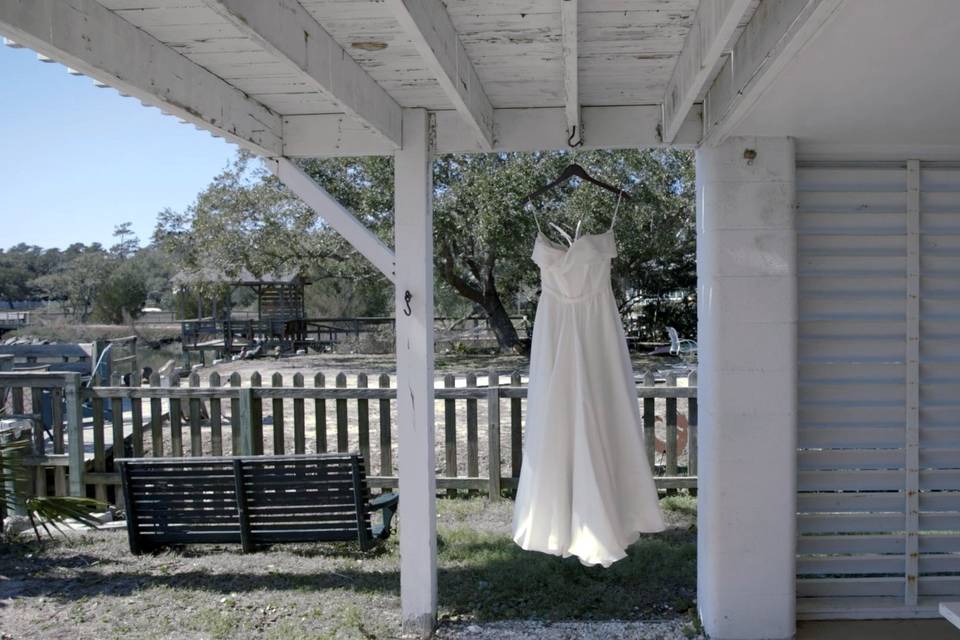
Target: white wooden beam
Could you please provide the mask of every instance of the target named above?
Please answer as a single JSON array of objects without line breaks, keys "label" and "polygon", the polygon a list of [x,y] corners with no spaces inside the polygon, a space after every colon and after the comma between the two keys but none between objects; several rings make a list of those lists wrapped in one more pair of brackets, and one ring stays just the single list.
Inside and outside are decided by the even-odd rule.
[{"label": "white wooden beam", "polygon": [[752,0],[714,0],[700,3],[664,94],[663,137],[665,143],[673,142],[689,111],[715,74],[721,63],[724,52],[728,50],[737,28],[745,17],[752,4]]},{"label": "white wooden beam", "polygon": [[332,97],[345,112],[368,126],[397,148],[401,140],[401,107],[329,34],[297,0],[204,0],[209,7],[227,20],[241,32],[278,59],[286,63],[310,86]]},{"label": "white wooden beam", "polygon": [[560,0],[562,41],[562,56],[564,68],[565,111],[566,115],[568,139],[571,146],[577,146],[583,140],[583,128],[580,115],[579,82],[579,47],[578,15],[579,11],[578,0]]},{"label": "white wooden beam", "polygon": [[394,252],[378,237],[309,176],[287,158],[279,158],[273,161],[273,168],[278,178],[294,193],[309,206],[340,234],[359,252],[374,264],[391,282],[396,280],[396,269]]},{"label": "white wooden beam", "polygon": [[222,136],[261,155],[277,155],[281,152],[282,126],[280,117],[261,104],[108,10],[95,0],[0,0],[0,32],[16,42],[151,105]]},{"label": "white wooden beam", "polygon": [[704,142],[713,145],[718,144],[736,128],[781,71],[803,48],[835,14],[844,0],[763,0],[735,44],[731,56],[727,59],[706,95],[704,110],[705,126]]},{"label": "white wooden beam", "polygon": [[[284,118],[284,155],[291,157],[311,157],[389,155],[393,150],[377,136],[355,124],[349,117],[333,114],[288,116]],[[664,146],[658,132],[661,121],[661,108],[655,105],[607,107],[583,107],[580,112],[584,128],[591,133],[581,149],[613,149]],[[492,151],[537,151],[567,148],[566,113],[564,108],[536,108],[532,109],[498,109],[493,112],[498,137]],[[485,151],[471,132],[465,130],[457,111],[435,111],[436,153],[468,153]],[[692,148],[699,142],[702,125],[701,107],[698,103],[689,113],[673,142],[675,146]]]},{"label": "white wooden beam", "polygon": [[434,409],[434,343],[432,189],[432,172],[429,117],[423,109],[406,109],[403,120],[403,147],[395,154],[395,240],[397,256],[396,300],[397,411],[400,508],[401,608],[403,637],[431,638],[435,621],[437,604]]},{"label": "white wooden beam", "polygon": [[481,150],[488,150],[495,144],[493,108],[483,88],[482,84],[441,0],[386,0],[404,31],[408,35],[449,99],[468,127],[478,139]]}]

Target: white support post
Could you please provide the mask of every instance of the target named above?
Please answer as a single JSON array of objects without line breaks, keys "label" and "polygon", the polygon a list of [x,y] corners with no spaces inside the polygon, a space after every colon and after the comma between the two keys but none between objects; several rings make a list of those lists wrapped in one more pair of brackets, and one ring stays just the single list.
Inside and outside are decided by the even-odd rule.
[{"label": "white support post", "polygon": [[395,305],[397,368],[397,410],[400,507],[401,602],[403,633],[428,638],[434,629],[437,603],[434,419],[433,291],[432,180],[429,118],[424,109],[405,109],[403,115],[403,147],[395,153],[395,240],[397,264]]},{"label": "white support post", "polygon": [[795,633],[796,590],[795,563],[796,530],[797,316],[797,270],[795,216],[795,166],[793,141],[786,138],[730,138],[718,147],[697,150],[699,413],[698,607],[706,632],[715,640],[790,639]]}]

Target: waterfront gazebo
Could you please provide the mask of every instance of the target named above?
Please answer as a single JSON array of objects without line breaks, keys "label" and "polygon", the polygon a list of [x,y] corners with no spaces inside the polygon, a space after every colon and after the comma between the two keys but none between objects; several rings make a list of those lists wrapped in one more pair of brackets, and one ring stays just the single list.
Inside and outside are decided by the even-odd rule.
[{"label": "waterfront gazebo", "polygon": [[[406,314],[397,314],[402,616],[405,632],[430,635],[437,603],[433,421],[431,156],[438,153],[677,146],[697,149],[700,438],[698,609],[711,638],[788,638],[798,618],[893,618],[934,616],[939,600],[960,599],[960,399],[960,131],[955,122],[960,96],[952,52],[960,41],[960,4],[948,0],[179,0],[0,0],[0,34],[260,156],[277,176],[388,277]],[[389,247],[296,167],[296,157],[392,155],[396,163],[395,240]]]}]

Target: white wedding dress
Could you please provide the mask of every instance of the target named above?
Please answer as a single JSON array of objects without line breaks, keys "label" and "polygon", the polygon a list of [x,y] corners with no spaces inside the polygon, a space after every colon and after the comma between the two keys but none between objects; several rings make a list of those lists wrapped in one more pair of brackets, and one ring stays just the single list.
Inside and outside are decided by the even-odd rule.
[{"label": "white wedding dress", "polygon": [[564,556],[577,556],[583,564],[608,566],[626,556],[625,550],[643,532],[661,531],[664,526],[653,479],[646,457],[634,380],[623,329],[610,282],[610,260],[617,255],[612,229],[606,232],[568,238],[569,246],[558,245],[539,231],[532,257],[541,270],[542,289],[535,320],[532,341],[523,461],[513,516],[513,540],[524,549]]}]

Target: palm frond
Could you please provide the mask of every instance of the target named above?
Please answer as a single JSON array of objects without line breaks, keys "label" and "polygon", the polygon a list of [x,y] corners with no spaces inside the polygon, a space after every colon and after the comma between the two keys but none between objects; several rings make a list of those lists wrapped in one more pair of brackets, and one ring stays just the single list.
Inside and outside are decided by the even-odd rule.
[{"label": "palm frond", "polygon": [[43,528],[48,534],[52,535],[48,524],[58,531],[65,533],[57,524],[71,520],[84,526],[94,528],[100,525],[100,521],[93,516],[93,512],[105,509],[106,505],[96,500],[84,497],[56,496],[31,497],[24,494],[30,475],[29,471],[23,463],[23,457],[31,452],[32,446],[28,437],[22,437],[5,442],[0,442],[0,501],[12,511],[22,505],[25,510],[38,539],[40,539],[39,527]]}]

